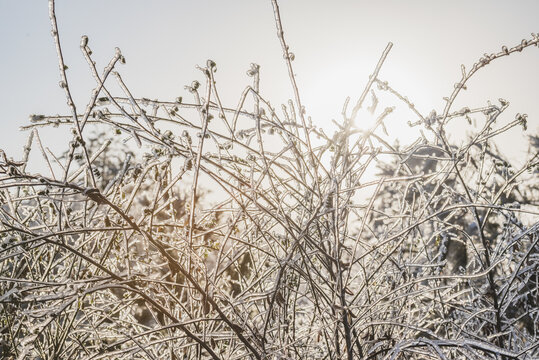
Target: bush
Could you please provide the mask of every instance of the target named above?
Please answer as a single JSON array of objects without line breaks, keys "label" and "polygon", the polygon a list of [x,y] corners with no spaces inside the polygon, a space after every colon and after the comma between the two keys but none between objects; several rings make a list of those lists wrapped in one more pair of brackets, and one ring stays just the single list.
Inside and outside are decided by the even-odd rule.
[{"label": "bush", "polygon": [[[377,75],[391,47],[389,43],[358,101],[350,111],[346,102],[342,119],[333,137],[311,123],[303,108],[292,70],[293,56],[284,39],[277,1],[273,1],[277,28],[295,96],[279,115],[259,90],[259,66],[253,63],[248,71],[254,82],[244,90],[238,105],[230,108],[221,103],[215,80],[217,66],[211,59],[201,70],[203,80],[186,87],[194,100],[163,101],[134,98],[115,67],[126,61],[118,49],[100,76],[85,36],[80,45],[97,85],[83,114],[73,104],[61,54],[54,10],[54,0],[50,0],[50,16],[59,57],[61,81],[72,114],[64,116],[31,115],[29,140],[22,161],[13,161],[1,150],[0,171],[0,247],[2,348],[3,358],[194,358],[367,358],[538,358],[539,252],[538,194],[539,137],[531,135],[529,157],[523,168],[514,167],[492,143],[515,125],[526,129],[526,115],[521,114],[504,126],[497,121],[510,104],[505,100],[480,108],[453,110],[452,105],[471,77],[490,62],[539,44],[539,36],[481,58],[461,77],[442,112],[422,116],[405,97]],[[412,110],[426,135],[407,147],[388,143],[384,121],[393,108],[377,109],[377,94],[390,93]],[[70,126],[73,134],[68,150],[58,158],[42,149],[38,129],[50,125]],[[477,121],[484,119],[462,146],[450,142],[446,134],[447,123]],[[378,118],[368,131],[353,125],[368,96],[374,97],[370,109]],[[33,174],[26,169],[28,155],[38,147],[50,174]],[[124,94],[112,95],[107,85],[114,78]],[[380,170],[375,180],[364,174],[372,165]]]}]

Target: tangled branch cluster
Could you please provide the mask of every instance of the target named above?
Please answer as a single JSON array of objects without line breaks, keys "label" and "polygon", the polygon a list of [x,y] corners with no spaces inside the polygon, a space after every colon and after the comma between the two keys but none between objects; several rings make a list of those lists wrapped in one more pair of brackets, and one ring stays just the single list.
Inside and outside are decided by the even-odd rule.
[{"label": "tangled branch cluster", "polygon": [[[539,237],[538,206],[539,138],[531,136],[529,158],[524,166],[516,169],[491,143],[511,127],[527,125],[525,114],[503,126],[497,124],[509,105],[507,101],[481,108],[452,111],[452,104],[473,74],[493,60],[538,44],[539,36],[485,57],[463,73],[441,114],[421,115],[409,101],[378,76],[391,45],[387,47],[357,103],[350,112],[346,103],[336,134],[328,136],[306,117],[292,67],[294,57],[285,41],[277,3],[273,1],[277,28],[295,96],[279,113],[259,91],[259,67],[253,63],[247,74],[253,78],[234,108],[222,105],[215,79],[217,67],[213,60],[200,68],[204,81],[186,87],[194,100],[168,102],[134,97],[115,68],[126,61],[118,49],[100,75],[85,36],[80,45],[96,83],[85,110],[80,112],[72,100],[51,0],[50,15],[59,58],[61,81],[71,113],[65,116],[32,115],[29,140],[22,160],[16,162],[0,151],[0,286],[1,352],[5,358],[148,358],[281,359],[508,358],[530,359],[539,357]],[[411,123],[429,134],[403,149],[385,140],[385,122],[393,109],[373,110],[379,117],[368,131],[353,126],[368,94],[391,93],[414,113],[418,121]],[[67,152],[57,157],[41,145],[38,129],[44,126],[70,126],[73,136]],[[448,122],[467,122],[485,117],[464,145],[457,146],[448,140],[445,131]],[[38,151],[49,172],[35,175],[27,170],[29,154]],[[381,173],[375,181],[365,176],[366,169],[376,163]],[[115,80],[124,93],[119,96],[111,93],[108,84]],[[93,137],[90,129],[102,129],[104,136]],[[139,151],[125,148],[124,141],[138,145]]]}]

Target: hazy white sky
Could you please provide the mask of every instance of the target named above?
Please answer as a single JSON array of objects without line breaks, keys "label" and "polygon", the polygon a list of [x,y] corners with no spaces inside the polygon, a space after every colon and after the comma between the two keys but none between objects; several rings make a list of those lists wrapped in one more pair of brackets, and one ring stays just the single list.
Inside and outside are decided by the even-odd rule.
[{"label": "hazy white sky", "polygon": [[[537,19],[539,1],[343,1],[288,0],[280,2],[285,36],[296,57],[294,64],[307,112],[319,126],[330,127],[331,118],[338,118],[346,95],[354,99],[359,95],[386,44],[390,41],[395,44],[379,76],[413,100],[422,113],[443,109],[443,97],[449,95],[460,74],[460,64],[471,65],[485,53],[498,52],[502,45],[513,46],[539,30]],[[181,95],[189,96],[183,87],[202,76],[194,65],[204,65],[209,57],[218,64],[217,81],[225,103],[235,106],[242,90],[250,81],[245,72],[252,61],[261,65],[261,90],[276,106],[292,96],[276,32],[270,0],[213,0],[179,1],[105,0],[77,1],[57,0],[57,14],[69,80],[78,108],[82,111],[95,84],[79,49],[80,37],[87,34],[98,66],[104,66],[113,53],[116,46],[120,47],[128,63],[118,69],[135,96],[169,101]],[[26,134],[17,131],[20,125],[28,124],[28,114],[68,114],[63,91],[60,87],[56,54],[51,34],[46,0],[0,1],[0,80],[0,96],[1,116],[0,147],[16,158],[20,156]],[[539,131],[539,49],[534,48],[491,64],[472,80],[464,98],[455,105],[482,106],[503,96],[512,103],[504,118],[511,120],[517,112],[529,114],[529,133]],[[59,132],[43,132],[44,145],[59,149],[59,144],[67,144],[68,139],[58,139]],[[518,130],[506,136],[506,146],[524,148]],[[409,119],[393,119],[390,129],[397,129]]]}]

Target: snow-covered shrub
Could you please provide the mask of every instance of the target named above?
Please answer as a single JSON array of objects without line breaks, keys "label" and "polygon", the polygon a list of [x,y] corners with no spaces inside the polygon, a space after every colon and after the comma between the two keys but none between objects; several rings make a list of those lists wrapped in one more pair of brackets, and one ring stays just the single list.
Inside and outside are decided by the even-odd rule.
[{"label": "snow-covered shrub", "polygon": [[[83,113],[73,104],[61,54],[53,0],[49,10],[60,63],[61,81],[71,112],[64,116],[31,115],[30,135],[23,159],[15,161],[0,151],[0,311],[3,358],[183,358],[330,359],[441,358],[537,358],[539,278],[538,137],[531,136],[529,158],[523,167],[515,168],[491,142],[513,126],[527,126],[525,114],[504,125],[498,125],[509,104],[503,99],[486,107],[454,110],[453,103],[471,77],[490,62],[539,44],[539,36],[483,57],[463,74],[442,110],[425,116],[378,74],[390,49],[389,44],[354,107],[345,106],[337,131],[331,137],[310,121],[303,107],[292,67],[294,57],[284,39],[277,2],[273,1],[276,23],[295,97],[278,112],[259,90],[259,66],[253,63],[247,73],[253,78],[234,107],[221,103],[215,79],[217,66],[211,59],[201,69],[201,79],[187,87],[191,100],[160,101],[133,97],[117,69],[125,59],[118,49],[102,72],[94,66],[87,36],[81,39],[81,48],[97,84]],[[385,121],[393,109],[375,106],[380,93],[392,95],[413,111],[425,135],[407,147],[393,145],[385,139]],[[70,127],[73,134],[67,152],[57,157],[42,149],[38,129],[48,125]],[[445,133],[448,122],[467,123],[473,119],[480,123],[464,144],[451,143]],[[375,100],[369,109],[378,117],[371,129],[359,130],[354,124],[368,96]],[[30,152],[40,154],[49,171],[37,175],[26,168]],[[380,169],[375,180],[365,174],[372,165]],[[114,95],[108,88],[113,81],[124,91]]]}]

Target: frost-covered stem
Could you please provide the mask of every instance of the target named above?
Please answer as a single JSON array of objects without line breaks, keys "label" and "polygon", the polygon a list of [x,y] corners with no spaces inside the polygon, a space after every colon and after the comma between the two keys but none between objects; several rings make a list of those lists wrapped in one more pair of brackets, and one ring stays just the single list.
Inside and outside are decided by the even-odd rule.
[{"label": "frost-covered stem", "polygon": [[[51,32],[55,43],[58,58],[60,75],[61,79],[60,83],[60,87],[64,89],[65,94],[69,108],[70,108],[73,121],[76,126],[77,136],[79,137],[75,141],[81,144],[89,172],[92,185],[95,189],[96,183],[89,158],[89,155],[83,138],[81,125],[80,125],[75,104],[72,97],[66,73],[67,66],[65,65],[61,46],[57,23],[55,12],[55,0],[49,0],[49,16],[52,28]],[[65,170],[64,180],[67,179],[68,165]]]},{"label": "frost-covered stem", "polygon": [[394,43],[389,42],[383,52],[375,68],[374,72],[370,75],[369,80],[366,85],[365,88],[353,109],[350,118],[351,121],[354,121],[357,115],[357,113],[361,107],[368,93],[371,88],[373,83],[377,80],[378,75]]},{"label": "frost-covered stem", "polygon": [[466,90],[466,84],[473,75],[479,70],[493,61],[516,52],[520,52],[525,49],[531,46],[538,45],[539,43],[539,37],[532,33],[533,37],[531,40],[523,39],[520,44],[508,49],[505,45],[499,53],[486,54],[477,62],[473,64],[472,69],[466,72],[464,65],[461,66],[462,73],[462,77],[459,83],[455,84],[452,94],[446,99],[446,103],[440,123],[442,127],[446,122],[450,110],[456,98],[462,90]]},{"label": "frost-covered stem", "polygon": [[298,86],[297,87],[296,77],[292,66],[292,62],[294,55],[292,55],[286,42],[284,36],[284,31],[282,25],[279,7],[277,0],[272,0],[272,4],[274,12],[275,22],[277,29],[277,34],[280,41],[289,76],[297,105],[299,114],[302,124],[308,149],[308,154],[314,167],[314,182],[319,192],[319,187],[317,175],[318,162],[314,157],[313,146],[312,148],[309,131],[305,118],[305,110],[302,104]]}]

